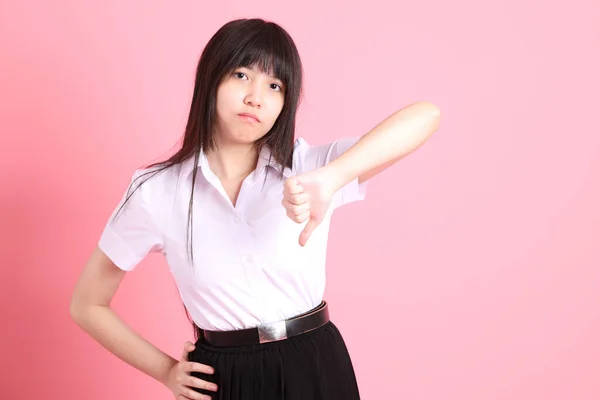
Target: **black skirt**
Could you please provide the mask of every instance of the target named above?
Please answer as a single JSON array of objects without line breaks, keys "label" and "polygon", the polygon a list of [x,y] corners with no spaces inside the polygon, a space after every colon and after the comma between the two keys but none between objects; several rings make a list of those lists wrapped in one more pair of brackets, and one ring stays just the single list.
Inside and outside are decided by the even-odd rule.
[{"label": "black skirt", "polygon": [[214,367],[215,374],[191,373],[202,380],[217,383],[218,392],[194,389],[201,393],[209,395],[215,400],[351,400],[360,399],[354,369],[345,343],[337,327],[330,321],[318,329],[280,341],[237,347],[215,347],[208,344],[201,338],[195,343],[196,349],[189,354],[189,360]]}]

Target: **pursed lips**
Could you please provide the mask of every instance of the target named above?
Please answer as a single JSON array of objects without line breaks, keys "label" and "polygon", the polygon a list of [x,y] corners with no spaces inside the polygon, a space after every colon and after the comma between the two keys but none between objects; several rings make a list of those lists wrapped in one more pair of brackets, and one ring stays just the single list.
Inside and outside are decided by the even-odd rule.
[{"label": "pursed lips", "polygon": [[237,114],[244,119],[249,121],[260,122],[260,121],[256,115],[249,113],[240,113],[242,114]]}]

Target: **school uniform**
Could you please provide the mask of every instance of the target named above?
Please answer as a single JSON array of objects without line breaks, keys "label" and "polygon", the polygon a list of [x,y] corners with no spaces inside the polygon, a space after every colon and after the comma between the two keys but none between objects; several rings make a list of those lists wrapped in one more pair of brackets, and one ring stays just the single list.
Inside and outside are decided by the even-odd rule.
[{"label": "school uniform", "polygon": [[[234,207],[216,175],[211,171],[205,153],[201,152],[198,165],[191,159],[178,166],[161,172],[144,183],[131,197],[116,219],[109,218],[98,245],[119,268],[130,272],[149,252],[160,252],[164,255],[185,306],[194,322],[205,334],[196,341],[196,349],[189,354],[190,360],[213,366],[214,375],[193,374],[220,386],[217,392],[201,391],[215,399],[359,399],[358,389],[350,357],[340,333],[328,316],[328,309],[323,300],[326,280],[326,250],[331,214],[339,207],[365,198],[367,183],[353,180],[336,193],[325,218],[303,248],[297,242],[304,226],[289,219],[281,203],[285,179],[322,167],[340,155],[356,142],[357,138],[344,138],[325,145],[311,146],[303,139],[297,139],[294,145],[292,168],[284,168],[269,158],[269,149],[265,146],[259,155],[257,167],[243,182]],[[189,200],[192,190],[192,172],[197,168],[193,206],[193,266],[190,261],[187,237]],[[147,170],[136,170],[132,178],[133,185],[135,178]],[[293,318],[304,314],[312,317],[300,317],[294,326]]]}]

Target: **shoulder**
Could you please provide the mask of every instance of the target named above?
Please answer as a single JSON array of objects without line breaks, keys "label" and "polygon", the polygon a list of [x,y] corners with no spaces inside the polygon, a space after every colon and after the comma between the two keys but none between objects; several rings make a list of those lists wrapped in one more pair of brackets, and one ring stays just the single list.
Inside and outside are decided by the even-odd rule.
[{"label": "shoulder", "polygon": [[180,165],[174,165],[167,168],[159,165],[143,167],[135,169],[130,175],[130,180],[126,194],[136,199],[150,209],[161,203],[165,200],[166,196],[173,195],[180,176]]},{"label": "shoulder", "polygon": [[307,157],[316,152],[321,152],[326,151],[327,148],[331,146],[331,143],[320,144],[312,143],[302,137],[300,137],[295,140],[293,148],[293,158],[295,162],[304,161]]},{"label": "shoulder", "polygon": [[166,182],[172,174],[168,169],[162,169],[157,166],[151,166],[149,167],[141,167],[134,170],[130,177],[129,189],[130,191],[139,190],[147,194],[149,194]]},{"label": "shoulder", "polygon": [[106,223],[98,243],[99,248],[120,268],[124,270],[132,270],[143,258],[148,253],[162,249],[161,215],[160,210],[165,207],[159,207],[165,198],[161,196],[161,184],[169,179],[170,171],[151,167],[135,169],[130,175],[129,182],[123,193],[121,200],[114,209],[112,215]]},{"label": "shoulder", "polygon": [[293,159],[294,165],[299,172],[305,172],[312,169],[320,167],[330,162],[336,158],[357,142],[358,137],[343,137],[333,140],[327,141],[323,143],[310,143],[305,139],[301,137],[294,142]]}]

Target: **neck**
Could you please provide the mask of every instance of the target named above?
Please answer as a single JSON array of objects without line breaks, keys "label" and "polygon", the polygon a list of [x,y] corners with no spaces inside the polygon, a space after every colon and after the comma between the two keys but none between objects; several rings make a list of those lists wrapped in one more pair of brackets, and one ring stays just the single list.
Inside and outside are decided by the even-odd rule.
[{"label": "neck", "polygon": [[252,172],[256,167],[258,159],[258,154],[252,144],[227,144],[219,143],[214,150],[207,152],[207,157],[210,167],[213,172],[219,179],[228,181],[233,180],[242,180]]}]

